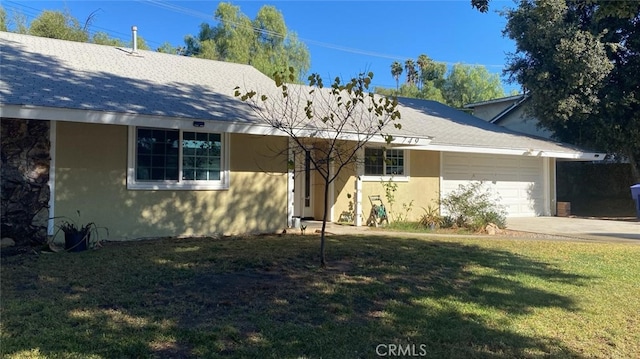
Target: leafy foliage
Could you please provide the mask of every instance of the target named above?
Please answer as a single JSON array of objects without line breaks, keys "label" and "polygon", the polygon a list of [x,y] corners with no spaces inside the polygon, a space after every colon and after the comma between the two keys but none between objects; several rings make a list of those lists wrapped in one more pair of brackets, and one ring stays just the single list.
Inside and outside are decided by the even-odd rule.
[{"label": "leafy foliage", "polygon": [[465,185],[459,185],[459,188],[449,193],[441,199],[440,204],[442,208],[455,222],[456,226],[467,228],[476,231],[482,229],[489,223],[493,223],[502,228],[506,227],[506,208],[498,202],[495,195],[481,182],[476,181]]},{"label": "leafy foliage", "polygon": [[108,228],[98,226],[93,222],[79,223],[80,216],[80,211],[77,211],[78,221],[68,217],[55,217],[51,219],[63,219],[58,223],[56,225],[56,231],[50,240],[54,242],[60,232],[63,232],[65,236],[81,235],[82,241],[85,241],[88,246],[93,246],[101,241],[100,232],[101,230],[105,232],[107,237],[109,236]]},{"label": "leafy foliage", "polygon": [[397,190],[398,184],[394,181],[392,177],[386,181],[381,180],[381,184],[385,192],[385,197],[389,206],[389,214],[393,223],[402,222],[408,221],[409,215],[413,208],[413,199],[408,203],[402,203],[402,211],[396,210],[396,202],[395,193]]},{"label": "leafy foliage", "polygon": [[200,24],[200,30],[197,36],[189,35],[185,37],[185,44],[184,55],[230,62],[250,64],[268,76],[273,78],[274,72],[285,71],[289,67],[293,67],[296,74],[295,81],[302,82],[302,77],[310,69],[310,58],[308,50],[304,44],[298,40],[297,35],[286,27],[282,13],[272,6],[266,5],[260,8],[254,20],[249,19],[246,15],[241,12],[239,7],[225,2],[220,2],[215,12],[214,18],[218,21],[218,25],[214,27],[206,23]]},{"label": "leafy foliage", "polygon": [[[295,155],[310,154],[311,169],[316,171],[324,181],[323,220],[321,235],[321,267],[326,265],[324,246],[329,204],[329,184],[338,178],[343,169],[355,166],[359,160],[358,155],[374,136],[382,136],[388,144],[394,139],[389,133],[390,128],[401,128],[400,115],[395,98],[377,96],[368,90],[374,73],[362,73],[348,81],[343,82],[338,76],[329,87],[325,87],[321,76],[314,74],[308,77],[309,86],[292,85],[297,77],[297,70],[290,66],[288,71],[279,71],[273,74],[276,89],[247,90],[236,87],[234,93],[236,97],[250,104],[256,113],[265,124],[286,134],[293,146],[286,151]],[[345,140],[348,134],[350,138]]]},{"label": "leafy foliage", "polygon": [[85,28],[80,25],[79,21],[68,12],[53,11],[45,10],[36,18],[31,22],[29,30],[29,35],[81,42],[86,42],[89,40],[88,33]]},{"label": "leafy foliage", "polygon": [[422,207],[425,213],[420,217],[419,222],[420,225],[426,228],[433,228],[441,224],[442,218],[439,214],[438,208],[432,205],[428,205],[426,208]]},{"label": "leafy foliage", "polygon": [[535,117],[560,140],[575,144],[607,151],[630,161],[636,182],[640,180],[640,78],[632,75],[640,72],[640,31],[637,26],[640,15],[640,1],[536,1],[522,0],[518,7],[504,12],[508,21],[504,34],[516,42],[517,50],[510,58],[507,70],[511,80],[519,82],[526,88],[530,97],[529,114]]},{"label": "leafy foliage", "polygon": [[5,8],[0,7],[0,31],[6,31],[8,30],[7,23],[7,15],[5,10],[3,9]]},{"label": "leafy foliage", "polygon": [[396,80],[396,90],[381,88],[375,88],[376,93],[387,95],[396,94],[403,97],[427,99],[441,102],[453,107],[461,108],[468,103],[487,100],[505,96],[499,76],[491,73],[483,66],[475,66],[460,64],[455,64],[447,71],[447,64],[434,61],[426,55],[420,54],[416,61],[409,59],[405,61],[404,66],[406,73],[406,82],[399,86],[399,79],[403,71],[402,65],[396,61],[391,65],[391,74]]}]

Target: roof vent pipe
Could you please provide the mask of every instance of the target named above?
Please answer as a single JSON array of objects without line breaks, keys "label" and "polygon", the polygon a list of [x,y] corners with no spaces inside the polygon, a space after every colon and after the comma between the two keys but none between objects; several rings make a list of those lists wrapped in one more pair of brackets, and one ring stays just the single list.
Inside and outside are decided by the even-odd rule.
[{"label": "roof vent pipe", "polygon": [[132,53],[137,53],[137,25],[136,27],[135,25],[131,27],[132,33]]}]

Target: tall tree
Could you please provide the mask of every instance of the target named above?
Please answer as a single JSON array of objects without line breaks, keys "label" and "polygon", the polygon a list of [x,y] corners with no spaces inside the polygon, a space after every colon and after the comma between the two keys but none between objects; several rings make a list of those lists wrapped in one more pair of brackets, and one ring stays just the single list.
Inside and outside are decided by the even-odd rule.
[{"label": "tall tree", "polygon": [[293,67],[297,72],[297,79],[300,79],[308,72],[310,60],[306,46],[297,39],[297,35],[287,29],[282,13],[272,6],[263,6],[258,12],[252,23],[254,31],[256,31],[256,43],[253,50],[254,55],[250,63],[259,70],[266,74],[271,75],[278,71],[282,71],[288,67]]},{"label": "tall tree", "polygon": [[447,67],[445,63],[440,62],[436,62],[431,59],[425,54],[418,55],[417,63],[419,68],[418,81],[420,85],[420,93],[418,97],[442,102],[446,102],[442,93],[446,79],[445,76],[447,72]]},{"label": "tall tree", "polygon": [[640,68],[640,2],[630,1],[569,0],[565,1],[525,1],[520,2],[518,7],[504,12],[508,22],[504,33],[516,42],[516,51],[509,60],[507,71],[512,81],[516,81],[526,88],[530,96],[529,112],[537,118],[544,127],[552,131],[559,140],[604,150],[630,161],[635,181],[640,182],[640,78],[630,74],[637,74]]},{"label": "tall tree", "polygon": [[7,22],[7,16],[6,12],[3,7],[0,7],[0,31],[8,31]]},{"label": "tall tree", "polygon": [[[398,80],[402,72],[402,65],[396,61],[391,65],[392,73],[397,82],[396,91],[397,96],[435,100],[460,109],[465,103],[487,100],[504,96],[504,90],[498,75],[489,73],[485,66],[474,66],[459,64],[454,65],[448,73],[446,63],[434,61],[422,53],[415,62],[410,59],[405,62],[405,68],[412,74],[407,74],[407,81],[398,87]],[[394,92],[383,88],[376,88],[375,92],[382,95],[387,95]]]},{"label": "tall tree", "polygon": [[107,33],[103,32],[96,32],[92,37],[91,42],[96,44],[113,46],[122,47],[126,46],[126,45],[122,40],[115,38],[110,37]]},{"label": "tall tree", "polygon": [[161,44],[161,46],[156,49],[157,52],[171,54],[181,54],[182,50],[184,49],[180,47],[176,47],[172,45],[168,42],[165,42]]},{"label": "tall tree", "polygon": [[504,96],[504,92],[498,75],[489,73],[486,67],[460,64],[455,64],[451,69],[443,85],[443,95],[448,105],[457,108],[462,108],[465,104],[475,102],[498,98]]},{"label": "tall tree", "polygon": [[416,84],[417,82],[417,72],[414,60],[412,59],[407,59],[405,62],[404,66],[406,73],[406,82],[409,84]]},{"label": "tall tree", "polygon": [[86,30],[77,19],[70,15],[68,11],[63,12],[59,11],[53,11],[45,10],[36,18],[32,21],[29,27],[28,33],[35,36],[46,37],[81,42],[86,42],[90,39],[88,33]]},{"label": "tall tree", "polygon": [[394,61],[391,65],[391,73],[394,78],[396,81],[396,93],[399,89],[399,79],[403,71],[403,68],[401,63],[397,61]]},{"label": "tall tree", "polygon": [[250,103],[264,123],[288,135],[293,147],[289,150],[299,153],[311,153],[312,168],[323,178],[324,198],[323,222],[320,239],[320,266],[326,267],[325,244],[325,236],[329,205],[329,186],[345,168],[354,167],[358,160],[358,155],[364,147],[373,137],[382,135],[389,143],[393,138],[387,133],[392,126],[400,128],[398,121],[400,117],[395,98],[376,96],[368,90],[374,73],[362,74],[344,83],[337,77],[329,88],[324,88],[322,78],[316,74],[309,75],[309,86],[289,85],[297,78],[297,71],[291,66],[287,72],[282,71],[275,76],[276,90],[259,93],[255,90],[247,90],[236,87],[236,96]]},{"label": "tall tree", "polygon": [[219,22],[215,27],[205,23],[201,24],[198,36],[185,36],[185,48],[184,55],[240,63],[250,64],[268,76],[273,76],[275,72],[291,67],[297,70],[299,83],[310,68],[310,58],[309,53],[304,43],[300,42],[294,32],[288,30],[281,12],[272,6],[263,6],[258,12],[255,19],[251,20],[241,12],[239,7],[230,3],[220,2],[213,16]]}]

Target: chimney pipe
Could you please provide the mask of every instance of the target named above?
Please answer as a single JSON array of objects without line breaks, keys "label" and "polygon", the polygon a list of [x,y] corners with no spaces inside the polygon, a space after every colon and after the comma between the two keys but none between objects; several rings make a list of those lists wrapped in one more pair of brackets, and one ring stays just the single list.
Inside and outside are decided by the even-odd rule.
[{"label": "chimney pipe", "polygon": [[131,27],[132,33],[132,53],[137,53],[137,25],[136,27],[135,25]]}]

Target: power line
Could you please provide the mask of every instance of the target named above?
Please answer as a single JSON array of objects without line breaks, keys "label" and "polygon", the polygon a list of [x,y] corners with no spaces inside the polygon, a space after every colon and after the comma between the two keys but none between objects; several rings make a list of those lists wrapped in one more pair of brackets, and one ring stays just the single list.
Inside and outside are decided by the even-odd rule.
[{"label": "power line", "polygon": [[[411,56],[403,56],[391,54],[386,54],[378,52],[349,47],[315,40],[311,39],[298,37],[299,40],[307,44],[312,44],[317,46],[340,51],[350,53],[394,60],[402,60],[412,58]],[[183,7],[160,0],[136,0],[139,2],[145,3],[178,13],[180,13],[191,16],[210,20],[214,22],[218,22],[215,18],[211,19],[210,15],[191,9]],[[255,32],[261,33],[285,39],[286,35],[251,26],[251,29]],[[460,63],[465,64],[469,63],[457,62],[435,61],[449,66]],[[487,67],[492,67],[503,68],[503,65],[489,64],[491,65],[481,65]],[[244,26],[244,24],[231,21],[227,21],[231,24],[237,26]],[[472,64],[476,65],[480,64]]]},{"label": "power line", "polygon": [[[342,45],[298,37],[298,40],[306,44],[353,54],[386,59],[403,61],[414,57],[411,56],[405,56],[394,54],[390,54],[350,47]],[[175,13],[210,21],[214,23],[220,23],[213,16],[200,11],[178,5],[161,0],[136,0],[137,2],[157,7]],[[124,33],[96,25],[91,25],[91,27],[106,33],[115,38],[125,42],[130,41],[130,34]],[[262,34],[285,39],[286,35],[260,28],[250,25],[251,31]],[[491,68],[503,68],[505,65],[489,64],[472,64],[463,62],[433,61],[446,64],[448,66],[456,64],[461,64],[490,67]],[[22,4],[5,0],[5,3],[10,3],[32,10],[41,12],[42,10],[38,9]],[[161,42],[144,38],[147,43],[161,46]],[[245,26],[245,24],[232,21],[226,21],[230,24],[239,27]],[[90,30],[91,35],[99,31]],[[38,17],[30,12],[32,18]]]}]

